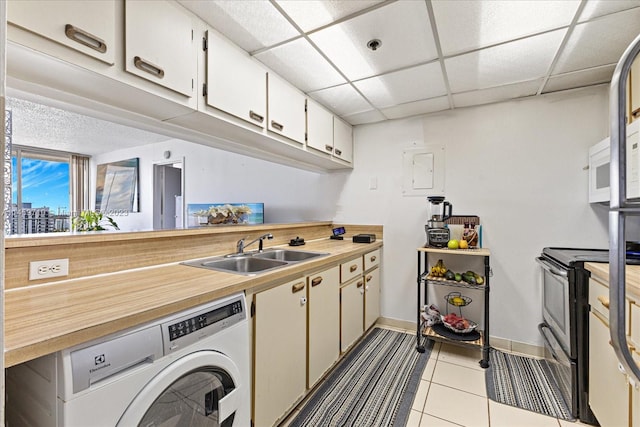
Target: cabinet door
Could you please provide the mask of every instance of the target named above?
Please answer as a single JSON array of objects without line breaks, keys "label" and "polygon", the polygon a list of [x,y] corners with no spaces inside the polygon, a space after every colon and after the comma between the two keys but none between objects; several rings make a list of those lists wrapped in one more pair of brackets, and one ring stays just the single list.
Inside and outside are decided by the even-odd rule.
[{"label": "cabinet door", "polygon": [[266,71],[248,56],[248,54],[232,44],[221,36],[210,30],[207,34],[208,47],[207,52],[207,105],[223,111],[263,128],[266,115]]},{"label": "cabinet door", "polygon": [[596,314],[589,313],[589,405],[602,426],[629,426],[629,387],[626,382],[626,376],[618,370],[618,361],[613,349],[609,343],[609,328]]},{"label": "cabinet door", "polygon": [[338,359],[340,352],[340,294],[339,269],[337,265],[336,267],[308,277],[308,291],[309,295],[308,316],[308,388],[312,388],[316,382],[333,364]]},{"label": "cabinet door", "polygon": [[364,311],[364,329],[367,330],[373,325],[380,316],[380,272],[379,267],[364,274],[365,287],[364,304],[365,304]]},{"label": "cabinet door", "polygon": [[7,5],[7,21],[11,24],[28,30],[102,61],[113,66],[115,59],[115,2],[111,0],[67,1],[50,0],[48,1],[10,1]]},{"label": "cabinet door", "polygon": [[149,0],[143,1],[127,0],[125,4],[126,50],[126,71],[191,98],[194,93],[194,87],[197,70],[197,52],[193,37],[193,27],[190,15],[181,7],[175,3],[162,0]]},{"label": "cabinet door", "polygon": [[363,334],[363,311],[364,279],[358,278],[341,288],[341,351],[344,352]]},{"label": "cabinet door", "polygon": [[303,144],[305,135],[305,97],[287,82],[276,75],[268,72],[268,130],[276,133]]},{"label": "cabinet door", "polygon": [[352,126],[344,122],[336,117],[334,117],[334,157],[351,163],[353,159],[353,153]]},{"label": "cabinet door", "polygon": [[309,147],[327,154],[332,154],[333,150],[333,114],[326,110],[316,102],[307,98],[307,147]]},{"label": "cabinet door", "polygon": [[255,426],[270,426],[289,409],[296,400],[304,394],[306,385],[306,321],[307,317],[306,294],[306,277],[295,280],[255,295],[256,309],[254,319],[254,371],[255,377],[254,390]]}]

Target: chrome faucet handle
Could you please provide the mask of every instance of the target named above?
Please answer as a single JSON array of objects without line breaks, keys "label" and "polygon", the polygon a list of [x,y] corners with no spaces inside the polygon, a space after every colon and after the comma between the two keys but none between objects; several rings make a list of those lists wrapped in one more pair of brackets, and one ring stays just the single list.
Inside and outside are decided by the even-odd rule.
[{"label": "chrome faucet handle", "polygon": [[239,253],[243,253],[245,245],[244,242],[248,237],[248,236],[244,238],[239,240],[238,240],[236,248],[237,248],[236,252]]}]

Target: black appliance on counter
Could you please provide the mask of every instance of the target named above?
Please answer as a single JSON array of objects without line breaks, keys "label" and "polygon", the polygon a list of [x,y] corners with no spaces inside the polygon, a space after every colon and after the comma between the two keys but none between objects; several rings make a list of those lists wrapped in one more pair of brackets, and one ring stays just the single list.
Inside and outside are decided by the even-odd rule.
[{"label": "black appliance on counter", "polygon": [[543,322],[539,326],[546,347],[551,356],[550,365],[561,392],[573,416],[582,422],[597,425],[597,421],[589,406],[588,393],[589,388],[588,367],[588,342],[589,338],[588,323],[589,308],[588,293],[590,272],[584,269],[584,262],[608,262],[608,250],[546,247],[536,261],[542,266],[542,294]]}]

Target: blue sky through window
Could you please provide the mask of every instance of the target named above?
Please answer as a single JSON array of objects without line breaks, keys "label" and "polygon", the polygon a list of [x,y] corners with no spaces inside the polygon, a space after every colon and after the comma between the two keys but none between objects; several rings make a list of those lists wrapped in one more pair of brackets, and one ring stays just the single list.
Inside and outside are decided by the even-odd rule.
[{"label": "blue sky through window", "polygon": [[[22,203],[31,203],[32,208],[49,207],[51,212],[55,214],[62,213],[68,213],[69,209],[69,164],[66,162],[61,162],[22,157]],[[13,203],[17,203],[17,161],[14,156],[12,159],[12,193]]]}]

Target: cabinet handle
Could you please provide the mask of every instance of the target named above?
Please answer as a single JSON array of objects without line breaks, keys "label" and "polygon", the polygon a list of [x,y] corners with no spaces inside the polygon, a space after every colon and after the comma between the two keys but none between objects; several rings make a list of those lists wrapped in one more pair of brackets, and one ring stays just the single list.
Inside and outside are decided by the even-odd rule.
[{"label": "cabinet handle", "polygon": [[331,152],[333,151],[333,146],[329,145],[325,145],[325,150]]},{"label": "cabinet handle", "polygon": [[282,131],[284,127],[283,125],[279,123],[272,120],[271,122],[271,126],[277,130],[280,131]]},{"label": "cabinet handle", "polygon": [[356,271],[358,267],[357,266],[355,263],[354,265],[350,266],[350,272],[352,272]]},{"label": "cabinet handle", "polygon": [[321,284],[323,280],[324,279],[320,276],[313,279],[312,279],[311,283],[312,287],[314,287]]},{"label": "cabinet handle", "polygon": [[107,46],[105,42],[101,39],[97,37],[92,34],[70,24],[65,24],[65,35],[70,39],[97,51],[104,54],[107,50]]},{"label": "cabinet handle", "polygon": [[375,255],[373,256],[371,256],[370,260],[371,262],[375,262],[377,258]]},{"label": "cabinet handle", "polygon": [[366,282],[370,282],[372,279],[372,275],[370,275],[366,277]]},{"label": "cabinet handle", "polygon": [[598,296],[597,299],[606,309],[609,309],[609,305],[610,305],[609,301],[606,297],[602,296]]},{"label": "cabinet handle", "polygon": [[298,282],[292,286],[292,293],[296,293],[304,289],[305,288],[305,284],[302,282]]},{"label": "cabinet handle", "polygon": [[357,284],[357,288],[359,288],[363,287],[364,284],[363,281],[358,281]]},{"label": "cabinet handle", "polygon": [[335,149],[335,151],[336,155],[340,156],[342,154],[341,150],[337,149]]},{"label": "cabinet handle", "polygon": [[161,79],[163,78],[165,73],[163,69],[156,65],[150,62],[145,60],[138,56],[134,56],[134,63],[135,67],[139,69],[155,76]]},{"label": "cabinet handle", "polygon": [[635,118],[637,118],[640,114],[640,108],[635,110],[630,114]]},{"label": "cabinet handle", "polygon": [[257,122],[261,123],[264,121],[264,117],[261,115],[257,113],[252,110],[250,110],[249,114],[250,118]]}]

